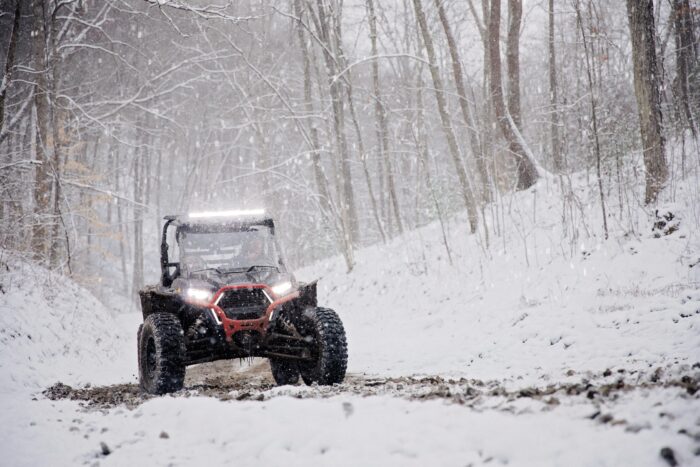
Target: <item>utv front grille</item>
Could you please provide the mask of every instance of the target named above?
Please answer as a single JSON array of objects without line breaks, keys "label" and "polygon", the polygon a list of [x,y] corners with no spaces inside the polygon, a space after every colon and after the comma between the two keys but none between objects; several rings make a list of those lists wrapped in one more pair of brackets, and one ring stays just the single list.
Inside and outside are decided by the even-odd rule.
[{"label": "utv front grille", "polygon": [[259,307],[231,308],[222,308],[227,318],[235,320],[243,320],[258,319],[263,317],[265,313],[266,307]]},{"label": "utv front grille", "polygon": [[222,308],[261,306],[266,306],[270,303],[262,288],[241,288],[237,289],[226,290],[218,302],[218,305]]},{"label": "utv front grille", "polygon": [[249,289],[241,288],[243,289],[234,289],[225,291],[218,303],[218,305],[229,319],[241,320],[258,319],[264,316],[265,311],[270,302],[261,288]]}]

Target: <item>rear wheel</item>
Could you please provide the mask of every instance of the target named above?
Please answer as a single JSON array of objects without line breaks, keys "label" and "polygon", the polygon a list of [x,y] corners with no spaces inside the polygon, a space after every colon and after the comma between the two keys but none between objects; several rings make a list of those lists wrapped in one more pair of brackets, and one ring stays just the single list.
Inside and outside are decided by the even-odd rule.
[{"label": "rear wheel", "polygon": [[311,354],[312,361],[298,364],[302,379],[308,385],[315,383],[322,385],[330,385],[343,382],[347,366],[347,346],[346,337],[343,325],[339,317],[333,310],[325,308],[309,308],[302,313],[302,323],[298,327],[300,331],[312,344]]},{"label": "rear wheel", "polygon": [[300,373],[299,372],[299,368],[297,363],[286,359],[270,358],[270,364],[273,377],[277,385],[295,385],[299,380]]},{"label": "rear wheel", "polygon": [[138,351],[140,386],[142,390],[152,394],[163,394],[183,389],[185,373],[185,352],[184,333],[178,319],[170,313],[156,313],[148,316],[139,329],[138,336]]}]

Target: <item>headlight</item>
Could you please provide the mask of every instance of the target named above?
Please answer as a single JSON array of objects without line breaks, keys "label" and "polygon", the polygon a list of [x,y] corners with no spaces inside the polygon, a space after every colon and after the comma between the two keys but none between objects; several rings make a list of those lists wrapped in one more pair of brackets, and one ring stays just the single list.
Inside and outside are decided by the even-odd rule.
[{"label": "headlight", "polygon": [[292,283],[288,281],[287,282],[283,282],[271,287],[272,292],[273,292],[276,297],[284,296],[292,290]]},{"label": "headlight", "polygon": [[196,288],[188,288],[185,293],[186,298],[194,301],[203,302],[208,302],[212,298],[213,294],[211,290]]}]

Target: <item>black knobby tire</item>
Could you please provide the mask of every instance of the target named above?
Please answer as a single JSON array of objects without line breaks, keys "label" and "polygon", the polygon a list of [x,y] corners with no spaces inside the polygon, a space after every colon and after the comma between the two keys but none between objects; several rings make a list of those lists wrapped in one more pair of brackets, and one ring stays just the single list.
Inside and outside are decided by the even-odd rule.
[{"label": "black knobby tire", "polygon": [[302,379],[308,385],[316,383],[320,385],[329,385],[343,383],[347,367],[347,345],[345,331],[341,320],[333,310],[325,308],[309,308],[303,312],[302,334],[309,337],[313,344],[312,356],[314,360],[310,363],[300,363],[299,368]]},{"label": "black knobby tire", "polygon": [[140,327],[138,334],[138,355],[140,386],[143,391],[153,394],[163,394],[180,390],[184,386],[185,368],[185,357],[186,353],[183,330],[178,318],[169,313],[156,313],[148,316]]},{"label": "black knobby tire", "polygon": [[298,364],[287,359],[274,358],[270,358],[270,365],[273,377],[277,385],[293,385],[298,383],[300,374]]}]

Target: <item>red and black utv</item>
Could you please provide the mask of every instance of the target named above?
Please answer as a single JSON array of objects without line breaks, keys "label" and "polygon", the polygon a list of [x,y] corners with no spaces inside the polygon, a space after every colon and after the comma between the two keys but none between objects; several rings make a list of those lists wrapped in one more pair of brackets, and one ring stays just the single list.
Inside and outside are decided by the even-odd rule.
[{"label": "red and black utv", "polygon": [[332,385],[344,381],[347,363],[347,343],[342,321],[332,309],[317,307],[316,283],[300,284],[286,268],[276,239],[274,221],[262,211],[227,211],[165,217],[161,245],[161,282],[139,291],[144,321],[138,331],[138,356],[140,384],[144,391],[157,395],[179,390],[183,387],[186,366],[215,360],[254,357],[269,358],[273,376],[277,384],[296,384],[300,376],[306,384]]}]

